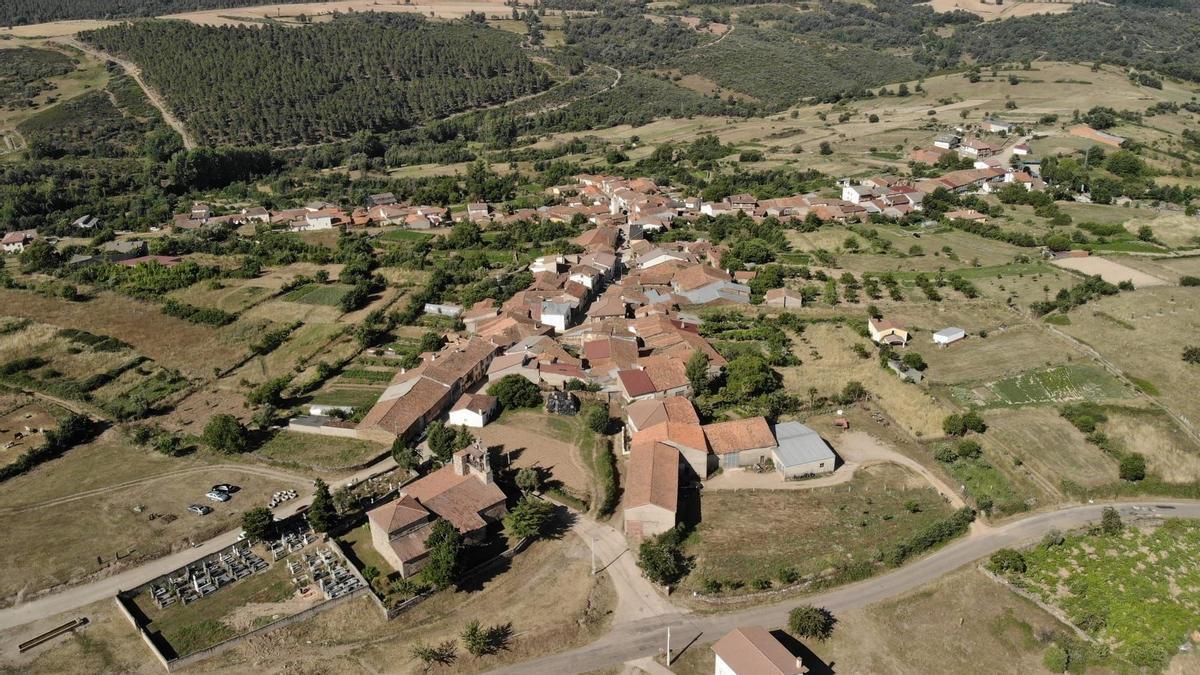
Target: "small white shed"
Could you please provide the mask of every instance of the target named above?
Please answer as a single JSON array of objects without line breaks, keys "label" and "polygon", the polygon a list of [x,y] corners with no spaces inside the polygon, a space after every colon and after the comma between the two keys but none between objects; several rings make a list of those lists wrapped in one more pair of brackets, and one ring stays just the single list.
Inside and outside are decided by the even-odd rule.
[{"label": "small white shed", "polygon": [[964,329],[956,327],[948,327],[934,333],[932,337],[933,342],[941,346],[947,345],[965,338],[966,334]]}]

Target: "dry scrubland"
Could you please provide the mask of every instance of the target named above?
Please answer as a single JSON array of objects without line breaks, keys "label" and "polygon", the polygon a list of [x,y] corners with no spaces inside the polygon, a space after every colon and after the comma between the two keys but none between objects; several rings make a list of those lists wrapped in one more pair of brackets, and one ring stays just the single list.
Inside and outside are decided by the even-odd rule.
[{"label": "dry scrubland", "polygon": [[809,326],[796,341],[794,351],[805,365],[779,369],[783,375],[785,387],[790,391],[804,397],[810,387],[815,387],[820,395],[832,396],[839,392],[848,380],[858,380],[872,393],[874,402],[895,421],[916,436],[941,436],[941,420],[955,409],[942,403],[923,391],[901,381],[890,371],[882,370],[876,358],[862,359],[852,351],[851,346],[856,343],[867,345],[870,341],[860,337],[851,329],[840,325],[816,324]]}]

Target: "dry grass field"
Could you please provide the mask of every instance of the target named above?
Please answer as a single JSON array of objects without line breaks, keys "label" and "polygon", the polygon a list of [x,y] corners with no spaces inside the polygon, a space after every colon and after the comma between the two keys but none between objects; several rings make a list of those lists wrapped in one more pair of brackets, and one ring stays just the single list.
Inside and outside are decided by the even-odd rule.
[{"label": "dry grass field", "polygon": [[1089,276],[1098,275],[1107,282],[1115,284],[1125,281],[1131,281],[1136,288],[1141,288],[1164,285],[1166,281],[1160,278],[1134,268],[1129,267],[1117,261],[1095,256],[1083,258],[1067,258],[1056,260],[1054,264]]},{"label": "dry grass field", "polygon": [[7,465],[23,453],[42,444],[45,438],[45,431],[54,429],[57,425],[57,416],[63,412],[56,407],[29,398],[11,405],[0,402],[0,466]]},{"label": "dry grass field", "polygon": [[487,446],[502,446],[505,458],[516,468],[534,467],[548,471],[551,481],[559,481],[573,494],[591,494],[591,480],[581,458],[579,448],[573,440],[575,432],[566,421],[550,418],[547,414],[539,412],[520,411],[506,413],[502,418],[481,429],[475,429],[471,431]]},{"label": "dry grass field", "polygon": [[861,338],[849,328],[834,325],[819,324],[808,327],[796,342],[794,351],[805,364],[797,367],[780,368],[786,389],[806,399],[810,387],[815,387],[820,395],[836,395],[849,380],[858,380],[872,393],[874,402],[907,431],[917,436],[940,436],[942,419],[956,410],[931,396],[919,387],[902,382],[890,371],[882,370],[875,358],[862,359],[850,349],[855,342],[869,345],[869,340]]},{"label": "dry grass field", "polygon": [[986,21],[999,19],[1042,14],[1055,14],[1069,11],[1076,4],[1068,1],[1060,2],[1024,2],[1020,0],[1011,0],[1002,4],[994,0],[987,2],[983,0],[932,0],[927,4],[938,12],[965,11],[977,15]]},{"label": "dry grass field", "polygon": [[[790,566],[803,576],[820,574],[840,564],[870,561],[874,555],[931,523],[950,514],[952,509],[922,476],[896,465],[884,464],[860,469],[848,484],[810,490],[731,490],[709,491],[704,494],[700,524],[687,541],[687,554],[696,556],[695,566],[683,585],[697,590],[705,580],[750,582],[756,579],[775,580],[780,569]],[[903,506],[909,501],[917,502],[919,509],[912,513]]]},{"label": "dry grass field", "polygon": [[1200,303],[1196,303],[1196,290],[1191,288],[1157,287],[1122,293],[1093,302],[1070,313],[1071,324],[1058,328],[1085,343],[1122,369],[1127,375],[1143,381],[1158,393],[1161,400],[1193,423],[1200,423],[1200,399],[1195,392],[1195,376],[1185,375],[1187,366],[1180,357],[1185,346],[1196,343],[1194,337],[1200,329]]},{"label": "dry grass field", "polygon": [[360,440],[281,431],[255,450],[254,454],[282,466],[318,467],[322,469],[338,470],[356,467],[370,461],[389,450],[386,447]]},{"label": "dry grass field", "polygon": [[[0,582],[0,597],[7,598],[19,592],[27,593],[83,579],[98,572],[119,569],[187,547],[193,541],[201,541],[237,526],[243,510],[265,503],[273,491],[287,487],[303,487],[304,481],[287,481],[220,468],[184,472],[165,472],[149,482],[100,492],[76,499],[4,514],[7,545],[0,554],[0,563],[7,573]],[[242,489],[227,503],[212,502],[203,497],[210,485],[231,482]],[[213,507],[213,512],[203,517],[186,511],[188,504],[201,503]],[[38,471],[52,471],[74,458],[69,456]],[[54,532],[54,545],[46,545],[47,532]]]},{"label": "dry grass field", "polygon": [[[966,568],[899,598],[855,610],[834,613],[838,621],[828,642],[804,641],[809,651],[797,650],[812,673],[847,673],[851,674],[892,673],[902,675],[936,673],[993,672],[1047,673],[1040,664],[1045,646],[1034,636],[1043,631],[1068,630],[1048,613],[992,581],[974,568]],[[679,675],[707,675],[713,672],[714,658],[708,643],[689,646],[670,668]],[[705,636],[712,641],[720,635]]]},{"label": "dry grass field", "polygon": [[167,367],[180,370],[190,375],[209,375],[214,367],[227,367],[244,357],[247,344],[257,331],[241,321],[218,329],[196,324],[162,314],[157,306],[108,292],[101,292],[88,302],[71,302],[20,290],[0,289],[0,304],[9,315],[29,318],[57,326],[68,326],[103,336],[111,336],[130,344],[136,351]]},{"label": "dry grass field", "polygon": [[1103,431],[1126,450],[1139,453],[1146,457],[1148,470],[1165,481],[1182,483],[1200,481],[1200,447],[1195,440],[1185,434],[1166,416],[1155,409],[1137,413],[1123,410],[1108,412],[1109,421],[1103,425]]},{"label": "dry grass field", "polygon": [[1117,481],[1117,461],[1086,440],[1083,435],[1053,408],[1022,408],[988,412],[986,418],[989,428],[982,442],[1021,462],[1021,469],[1032,471],[1056,489],[1064,478],[1086,487],[1093,487]]},{"label": "dry grass field", "polygon": [[1038,327],[1027,323],[1021,323],[1000,331],[991,328],[986,338],[980,337],[968,327],[961,326],[971,334],[968,338],[945,347],[939,347],[923,337],[911,341],[907,350],[919,352],[930,366],[925,375],[932,384],[953,384],[991,380],[1006,376],[1014,371],[1034,365],[1041,366],[1059,365],[1080,356],[1067,341],[1050,337]]},{"label": "dry grass field", "polygon": [[488,15],[508,16],[508,9],[498,0],[447,0],[427,0],[411,3],[374,0],[340,0],[333,2],[317,2],[270,5],[190,12],[170,15],[166,18],[179,19],[206,25],[220,25],[257,24],[267,20],[278,20],[286,22],[301,15],[320,19],[333,13],[350,13],[358,11],[395,12],[413,12],[450,19],[458,19],[473,11],[482,12]]}]

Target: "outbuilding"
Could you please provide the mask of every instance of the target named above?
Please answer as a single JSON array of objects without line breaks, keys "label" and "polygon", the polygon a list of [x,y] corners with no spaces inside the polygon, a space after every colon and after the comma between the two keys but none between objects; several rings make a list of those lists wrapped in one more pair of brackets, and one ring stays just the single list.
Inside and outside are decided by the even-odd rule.
[{"label": "outbuilding", "polygon": [[932,337],[933,342],[941,346],[947,345],[965,338],[966,334],[964,329],[956,327],[948,327],[934,333]]},{"label": "outbuilding", "polygon": [[775,435],[778,446],[772,451],[772,457],[777,471],[786,479],[812,475],[831,473],[835,469],[836,456],[827,444],[816,431],[799,422],[784,422],[775,426]]},{"label": "outbuilding", "polygon": [[461,425],[474,428],[482,428],[493,419],[497,406],[497,399],[492,396],[481,394],[463,394],[452,408],[449,414],[449,424],[454,425]]}]

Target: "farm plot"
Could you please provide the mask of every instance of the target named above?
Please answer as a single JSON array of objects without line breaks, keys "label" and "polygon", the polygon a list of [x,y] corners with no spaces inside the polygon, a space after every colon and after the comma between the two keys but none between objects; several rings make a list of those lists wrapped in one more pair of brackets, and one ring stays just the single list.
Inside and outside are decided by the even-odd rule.
[{"label": "farm plot", "polygon": [[1124,450],[1141,454],[1146,458],[1148,471],[1168,483],[1186,483],[1200,481],[1200,448],[1192,438],[1181,431],[1172,419],[1157,409],[1112,408],[1105,410],[1109,420],[1103,426],[1103,431]]},{"label": "farm plot", "polygon": [[1025,552],[1026,573],[1013,575],[1014,581],[1041,597],[1045,602],[1060,607],[1075,624],[1112,649],[1117,656],[1139,666],[1157,670],[1163,668],[1200,622],[1200,571],[1195,562],[1200,553],[1200,522],[1170,519],[1158,528],[1127,527],[1118,534],[1072,534],[1059,546],[1039,546]]},{"label": "farm plot", "polygon": [[527,412],[511,412],[483,428],[471,431],[481,442],[490,447],[501,446],[503,455],[510,466],[516,468],[533,467],[547,471],[551,481],[558,481],[572,494],[591,494],[591,481],[587,470],[582,463],[579,450],[574,440],[577,431],[569,421],[552,418],[545,413]]},{"label": "farm plot", "polygon": [[386,452],[386,447],[356,439],[322,436],[318,435],[281,431],[276,433],[254,453],[275,463],[287,466],[333,470],[357,467]]},{"label": "farm plot", "polygon": [[54,429],[57,425],[58,409],[25,397],[14,398],[14,402],[0,400],[0,466],[7,465],[22,453],[43,443],[45,431]]},{"label": "farm plot", "polygon": [[219,329],[189,322],[162,314],[156,305],[108,292],[101,292],[88,302],[72,302],[15,289],[0,289],[0,304],[9,316],[23,317],[53,325],[83,330],[99,336],[110,336],[129,344],[133,350],[168,368],[195,375],[210,375],[214,367],[225,368],[244,357],[249,342],[257,337],[257,328],[244,320]]},{"label": "farm plot", "polygon": [[1074,364],[1031,371],[974,386],[962,385],[951,388],[951,396],[963,405],[990,407],[1006,407],[1063,403],[1083,400],[1092,401],[1117,400],[1129,398],[1131,394],[1119,381],[1097,366]]},{"label": "farm plot", "polygon": [[1055,265],[1091,276],[1097,275],[1109,283],[1116,284],[1126,281],[1132,282],[1135,288],[1140,288],[1163,285],[1168,283],[1160,278],[1109,259],[1093,256],[1083,258],[1065,258],[1054,261]]},{"label": "farm plot", "polygon": [[336,307],[341,300],[351,289],[350,285],[340,284],[330,284],[326,285],[316,284],[306,284],[287,293],[282,297],[285,301]]},{"label": "farm plot", "polygon": [[802,576],[821,574],[831,568],[855,564],[871,566],[879,553],[932,523],[948,516],[952,510],[922,477],[895,465],[879,465],[860,469],[849,484],[810,490],[746,490],[706,492],[703,499],[703,520],[686,542],[687,553],[697,556],[695,567],[683,585],[698,590],[706,580],[715,580],[728,587],[730,581],[748,586],[753,580],[776,580],[782,568],[792,568]]},{"label": "farm plot", "polygon": [[1200,420],[1200,400],[1195,391],[1195,376],[1185,375],[1185,368],[1196,368],[1183,362],[1181,356],[1184,348],[1195,343],[1195,337],[1200,331],[1200,303],[1195,302],[1194,290],[1171,287],[1155,287],[1132,293],[1123,293],[1093,302],[1070,313],[1071,324],[1059,329],[1092,347],[1131,377],[1138,378],[1139,387],[1158,398],[1176,412],[1193,421]]},{"label": "farm plot", "polygon": [[256,284],[257,280],[249,280],[245,282],[238,280],[210,280],[200,282],[189,287],[170,293],[169,297],[194,306],[219,309],[228,313],[238,314],[275,294],[279,289]]},{"label": "farm plot", "polygon": [[1085,487],[1099,486],[1117,480],[1117,461],[1090,442],[1054,409],[1036,408],[999,409],[986,415],[986,420],[989,426],[984,442],[1001,450],[1009,457],[1008,464],[1020,463],[1019,471],[1032,471],[1056,488],[1064,479]]},{"label": "farm plot", "polygon": [[1077,354],[1065,340],[1049,336],[1037,327],[1027,324],[1021,324],[1002,331],[990,330],[986,338],[974,334],[965,340],[940,349],[930,341],[914,340],[906,349],[919,352],[930,366],[926,375],[931,383],[954,384],[992,380],[1029,366],[1035,356],[1040,365],[1051,367],[1065,363]]}]

